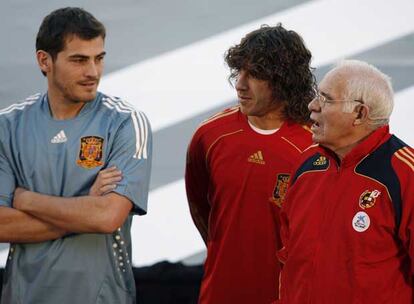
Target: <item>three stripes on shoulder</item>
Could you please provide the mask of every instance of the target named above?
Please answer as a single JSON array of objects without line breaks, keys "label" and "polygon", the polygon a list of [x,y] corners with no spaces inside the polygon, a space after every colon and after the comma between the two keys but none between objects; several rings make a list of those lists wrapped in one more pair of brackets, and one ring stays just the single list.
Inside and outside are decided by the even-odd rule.
[{"label": "three stripes on shoulder", "polygon": [[119,112],[124,113],[130,114],[133,124],[136,137],[136,151],[133,158],[142,159],[148,159],[148,137],[150,130],[149,123],[147,118],[144,113],[140,111],[136,111],[131,105],[117,97],[111,97],[107,96],[102,99],[103,105],[110,109],[114,109]]},{"label": "three stripes on shoulder", "polygon": [[396,151],[394,154],[396,157],[406,164],[414,171],[414,154],[412,150],[408,147],[404,147]]}]

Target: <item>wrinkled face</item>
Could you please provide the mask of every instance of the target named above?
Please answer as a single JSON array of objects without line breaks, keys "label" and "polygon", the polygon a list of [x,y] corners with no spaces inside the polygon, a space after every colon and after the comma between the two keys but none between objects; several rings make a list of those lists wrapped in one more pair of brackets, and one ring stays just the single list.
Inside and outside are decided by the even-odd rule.
[{"label": "wrinkled face", "polygon": [[64,102],[88,102],[95,99],[99,82],[103,69],[104,58],[105,54],[104,49],[104,40],[100,36],[91,40],[84,40],[76,36],[66,38],[65,45],[63,50],[57,54],[56,60],[50,60],[50,67],[47,72],[48,84],[48,90]]},{"label": "wrinkled face", "polygon": [[248,116],[256,116],[261,117],[278,108],[280,106],[273,100],[272,92],[268,82],[264,80],[260,80],[253,77],[247,72],[244,70],[240,70],[235,87],[237,92],[238,98],[242,113]]},{"label": "wrinkled face", "polygon": [[311,129],[313,133],[313,141],[334,151],[349,145],[353,143],[355,112],[347,113],[343,111],[343,99],[345,87],[343,79],[340,75],[330,75],[323,79],[319,86],[319,93],[325,97],[327,102],[323,103],[317,97],[309,103],[308,107],[311,112],[310,118],[313,122]]}]

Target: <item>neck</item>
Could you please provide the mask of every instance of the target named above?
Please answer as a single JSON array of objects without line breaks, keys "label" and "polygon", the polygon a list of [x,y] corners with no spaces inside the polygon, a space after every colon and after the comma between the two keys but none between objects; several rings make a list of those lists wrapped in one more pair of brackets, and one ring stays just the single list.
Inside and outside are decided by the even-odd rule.
[{"label": "neck", "polygon": [[249,116],[247,117],[249,122],[256,127],[263,130],[272,130],[280,128],[283,123],[285,120],[278,114],[266,114],[268,115],[260,116]]},{"label": "neck", "polygon": [[85,104],[85,102],[78,102],[70,101],[60,96],[54,96],[48,91],[48,98],[51,115],[54,119],[59,120],[65,120],[75,118],[80,112]]},{"label": "neck", "polygon": [[346,145],[342,145],[341,147],[331,149],[337,156],[341,161],[345,158],[348,153],[349,153],[357,146],[369,136],[373,131],[374,130],[369,130],[368,133],[364,134],[364,135],[359,137],[352,141],[351,142],[351,143]]}]

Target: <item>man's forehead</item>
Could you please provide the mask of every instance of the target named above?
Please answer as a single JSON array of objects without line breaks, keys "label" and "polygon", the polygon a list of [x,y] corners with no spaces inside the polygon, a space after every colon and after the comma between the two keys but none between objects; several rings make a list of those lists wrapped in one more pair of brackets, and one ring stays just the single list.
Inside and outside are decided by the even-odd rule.
[{"label": "man's forehead", "polygon": [[62,51],[71,52],[84,52],[89,54],[87,55],[93,55],[93,53],[99,53],[103,51],[104,45],[104,41],[103,37],[99,36],[91,39],[84,39],[76,35],[72,34],[73,35],[68,35],[64,40],[64,46],[62,50]]},{"label": "man's forehead", "polygon": [[349,75],[343,71],[338,71],[332,70],[334,71],[328,72],[322,80],[319,85],[319,90],[322,92],[329,94],[342,95],[344,92]]}]

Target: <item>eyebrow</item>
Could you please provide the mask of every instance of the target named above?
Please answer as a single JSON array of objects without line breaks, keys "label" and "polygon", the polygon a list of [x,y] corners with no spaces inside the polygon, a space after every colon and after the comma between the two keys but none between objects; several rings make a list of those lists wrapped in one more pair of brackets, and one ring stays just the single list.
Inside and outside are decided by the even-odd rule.
[{"label": "eyebrow", "polygon": [[329,100],[333,100],[333,97],[329,94],[325,92],[322,91],[318,92]]},{"label": "eyebrow", "polygon": [[[88,56],[80,54],[72,54],[74,55],[70,55],[69,58],[79,58],[86,59],[90,57],[91,56]],[[101,52],[101,53],[93,57],[101,57],[106,55],[106,52]]]}]

